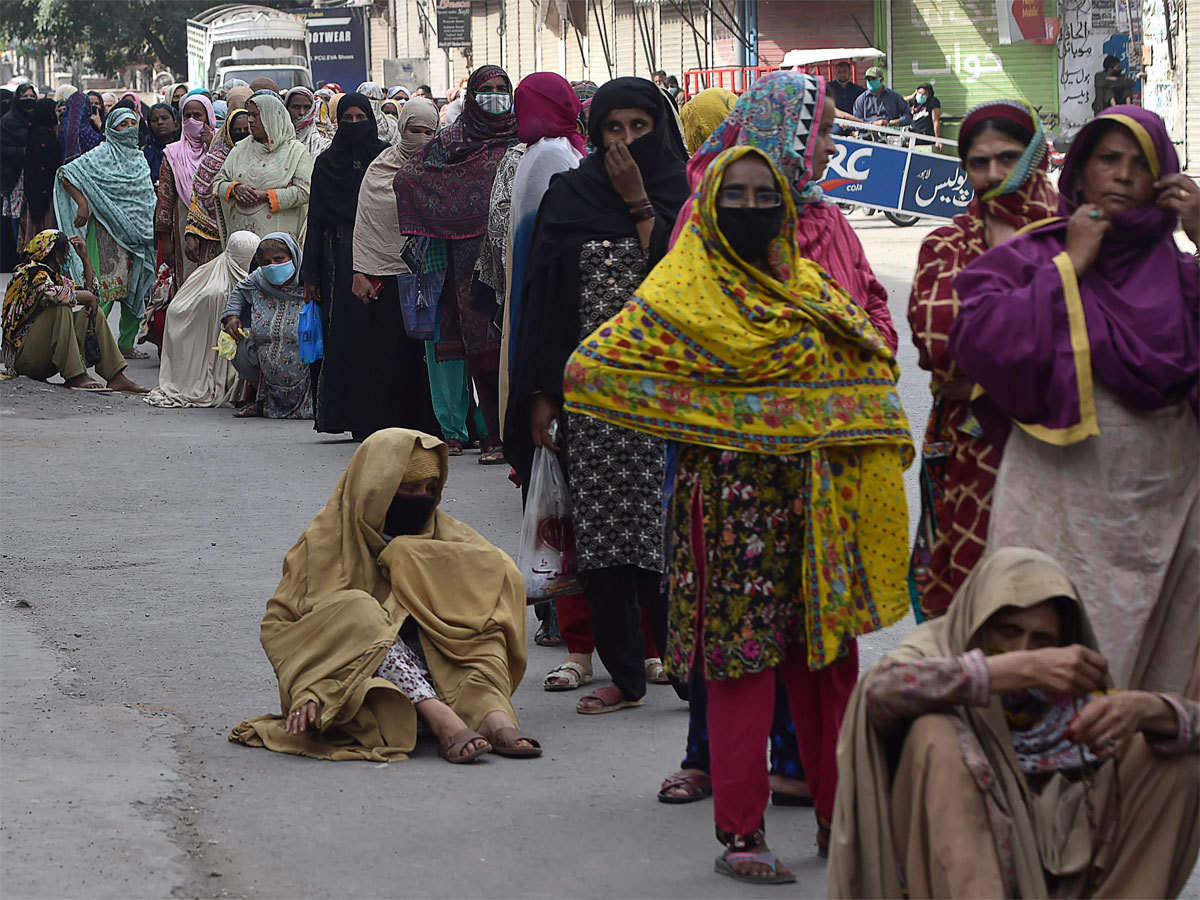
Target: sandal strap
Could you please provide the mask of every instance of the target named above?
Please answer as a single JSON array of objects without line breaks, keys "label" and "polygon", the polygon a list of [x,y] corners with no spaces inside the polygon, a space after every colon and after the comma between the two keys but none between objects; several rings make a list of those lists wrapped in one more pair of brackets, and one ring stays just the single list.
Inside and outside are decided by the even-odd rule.
[{"label": "sandal strap", "polygon": [[711,776],[703,773],[688,773],[678,772],[664,778],[659,790],[667,790],[678,787],[684,787],[696,789],[711,789]]},{"label": "sandal strap", "polygon": [[565,671],[571,671],[576,673],[581,679],[589,674],[580,663],[568,660],[560,664],[554,669],[547,673],[547,679],[557,673]]},{"label": "sandal strap", "polygon": [[725,852],[724,859],[729,863],[755,863],[765,865],[771,868],[773,873],[777,873],[779,860],[776,853],[768,849],[763,851],[756,852],[742,851]]},{"label": "sandal strap", "polygon": [[765,839],[765,829],[761,826],[752,833],[742,834],[727,832],[715,826],[716,837],[719,842],[731,850],[738,851],[744,851],[763,843]]},{"label": "sandal strap", "polygon": [[491,744],[509,748],[515,747],[518,741],[527,741],[534,749],[541,748],[540,742],[524,733],[518,727],[511,726],[498,729],[493,733]]}]

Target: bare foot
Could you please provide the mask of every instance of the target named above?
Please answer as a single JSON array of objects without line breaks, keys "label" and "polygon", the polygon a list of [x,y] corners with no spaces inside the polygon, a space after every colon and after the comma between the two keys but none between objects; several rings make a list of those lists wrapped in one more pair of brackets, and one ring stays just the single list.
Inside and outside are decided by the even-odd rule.
[{"label": "bare foot", "polygon": [[102,386],[85,373],[74,377],[65,381],[65,386],[69,388],[75,388],[79,387],[88,388],[99,388]]},{"label": "bare foot", "polygon": [[145,394],[149,393],[149,389],[141,386],[130,380],[122,371],[108,381],[108,387],[114,390],[134,394]]}]

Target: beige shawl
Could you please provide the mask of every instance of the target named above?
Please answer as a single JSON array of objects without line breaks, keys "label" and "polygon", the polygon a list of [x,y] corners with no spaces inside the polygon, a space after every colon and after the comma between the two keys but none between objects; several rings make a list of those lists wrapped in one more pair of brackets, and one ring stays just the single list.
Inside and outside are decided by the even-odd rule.
[{"label": "beige shawl", "polygon": [[[892,840],[890,804],[891,783],[890,748],[868,720],[864,688],[870,671],[861,677],[851,697],[837,746],[838,780],[829,860],[827,893],[830,898],[901,897],[900,861]],[[988,707],[955,707],[953,711],[978,739],[996,776],[990,788],[994,801],[1010,814],[1013,860],[1019,897],[1046,897],[1045,868],[1058,869],[1063,875],[1088,861],[1091,835],[1084,815],[1068,819],[1037,815],[1036,807],[1062,806],[1076,785],[1056,775],[1038,799],[1029,789],[1017,761],[999,697],[994,695]],[[1037,550],[1004,547],[986,556],[967,579],[944,616],[920,625],[898,648],[883,657],[901,661],[956,657],[978,645],[977,635],[986,620],[1003,607],[1029,608],[1055,596],[1074,600],[1078,618],[1077,634],[1064,629],[1064,643],[1079,643],[1098,649],[1079,596],[1058,562]]]},{"label": "beige shawl", "polygon": [[[395,685],[374,674],[408,616],[417,622],[429,669],[441,697],[473,728],[488,712],[499,709],[516,718],[509,697],[523,676],[526,660],[524,585],[512,560],[470,528],[437,509],[423,534],[384,540],[380,530],[415,445],[438,452],[443,479],[436,492],[439,503],[448,467],[447,446],[430,435],[403,429],[387,429],[373,434],[358,448],[330,500],[285,558],[283,577],[262,621],[261,640],[278,678],[282,715],[253,718],[233,728],[229,740],[279,751],[327,759],[400,760],[410,754],[416,739],[416,710]],[[318,728],[304,735],[288,735],[283,717],[310,700],[318,704]]]},{"label": "beige shawl", "polygon": [[406,241],[400,234],[397,201],[393,183],[399,167],[433,137],[406,132],[410,123],[438,129],[439,115],[436,105],[426,98],[413,98],[404,104],[398,121],[399,141],[383,151],[369,165],[360,189],[354,233],[353,262],[354,270],[364,274],[382,276],[407,273],[408,269],[401,256]]}]

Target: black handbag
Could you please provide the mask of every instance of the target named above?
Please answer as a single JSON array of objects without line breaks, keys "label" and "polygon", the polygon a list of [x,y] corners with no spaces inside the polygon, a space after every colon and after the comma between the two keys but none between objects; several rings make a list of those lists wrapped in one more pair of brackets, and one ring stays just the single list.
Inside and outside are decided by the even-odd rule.
[{"label": "black handbag", "polygon": [[94,308],[89,311],[88,324],[84,340],[84,355],[85,363],[90,367],[97,365],[102,360],[102,353],[96,330],[96,312]]}]

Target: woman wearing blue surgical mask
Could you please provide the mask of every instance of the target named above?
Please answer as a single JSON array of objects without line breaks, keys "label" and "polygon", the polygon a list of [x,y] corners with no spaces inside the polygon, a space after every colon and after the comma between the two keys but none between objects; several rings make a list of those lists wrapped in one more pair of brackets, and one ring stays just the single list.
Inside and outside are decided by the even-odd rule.
[{"label": "woman wearing blue surgical mask", "polygon": [[[942,109],[940,100],[936,97],[932,83],[923,83],[917,87],[913,93],[905,98],[909,101],[912,118],[911,132],[940,138],[942,133],[941,124]],[[936,143],[936,148],[941,150],[941,143]],[[927,144],[918,145],[928,148]]]},{"label": "woman wearing blue surgical mask", "polygon": [[304,292],[299,276],[302,254],[299,244],[290,233],[275,232],[265,236],[260,243],[255,258],[256,268],[232,290],[222,320],[223,328],[238,344],[233,366],[252,387],[257,386],[256,399],[234,414],[238,418],[255,417],[308,419],[314,415],[309,366],[301,361],[299,345],[299,318],[305,303]]}]

